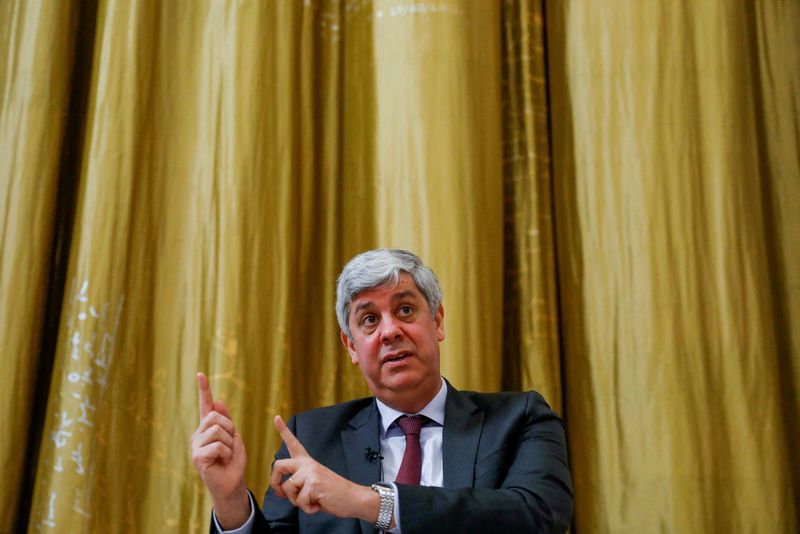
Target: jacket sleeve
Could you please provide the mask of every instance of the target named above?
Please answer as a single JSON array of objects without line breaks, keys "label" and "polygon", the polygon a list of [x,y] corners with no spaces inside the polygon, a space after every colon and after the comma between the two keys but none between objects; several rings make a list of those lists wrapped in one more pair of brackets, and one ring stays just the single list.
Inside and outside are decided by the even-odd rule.
[{"label": "jacket sleeve", "polygon": [[[257,513],[258,519],[253,534],[278,533],[297,533],[299,529],[299,510],[286,499],[278,497],[269,485],[265,493],[261,513]],[[282,443],[273,461],[290,457],[286,445]],[[296,417],[291,417],[287,424],[292,433],[296,434]]]}]

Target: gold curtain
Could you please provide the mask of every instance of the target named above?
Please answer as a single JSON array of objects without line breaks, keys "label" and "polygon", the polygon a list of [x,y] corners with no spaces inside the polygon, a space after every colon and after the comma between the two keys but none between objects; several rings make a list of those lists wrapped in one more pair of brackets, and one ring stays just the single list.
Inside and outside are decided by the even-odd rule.
[{"label": "gold curtain", "polygon": [[[575,531],[797,530],[798,471],[789,447],[797,441],[800,224],[798,4],[779,0],[734,7],[725,0],[698,3],[650,2],[417,1],[103,0],[92,2],[0,0],[0,318],[0,346],[10,371],[0,376],[1,414],[12,425],[0,440],[0,510],[12,525],[51,532],[206,531],[211,503],[189,460],[188,439],[198,421],[194,373],[207,371],[216,396],[227,400],[249,451],[248,482],[257,495],[263,490],[277,441],[270,418],[369,393],[339,344],[333,309],[335,276],[348,258],[367,247],[394,246],[414,249],[436,270],[444,284],[447,338],[443,346],[443,372],[458,388],[537,388],[566,416],[576,492]],[[36,459],[33,496],[26,494],[22,465]],[[34,413],[34,390],[49,383],[45,413]]]},{"label": "gold curtain", "polygon": [[797,490],[798,361],[797,337],[800,304],[797,281],[800,222],[798,115],[800,5],[795,2],[640,2],[548,3],[555,185],[568,427],[576,498],[575,530],[629,532],[795,532],[798,528]]},{"label": "gold curtain", "polygon": [[504,204],[503,343],[504,387],[508,389],[534,389],[540,392],[559,413],[563,413],[560,347],[559,338],[553,206],[546,77],[544,11],[542,3],[510,0],[503,3],[503,55],[504,72],[503,117],[504,156]]},{"label": "gold curtain", "polygon": [[[502,171],[499,108],[499,7],[442,3],[436,6],[326,2],[134,2],[109,0],[96,5],[92,55],[81,58],[91,70],[76,203],[59,334],[28,527],[56,531],[204,530],[211,504],[188,459],[187,439],[196,424],[195,371],[208,371],[216,394],[231,404],[251,455],[247,478],[256,492],[262,492],[277,440],[270,421],[274,413],[290,413],[369,393],[340,346],[333,313],[334,281],[343,263],[356,252],[372,246],[407,246],[426,257],[445,281],[450,323],[469,323],[448,335],[444,372],[459,386],[495,389],[501,385],[500,314],[486,333],[476,326],[481,316],[463,309],[474,298],[497,310],[502,304],[501,271]],[[416,35],[432,35],[413,51],[401,45]],[[406,61],[405,76],[378,66]],[[424,116],[413,117],[397,101],[401,98]],[[468,360],[466,347],[492,357]],[[418,58],[437,54],[443,57],[422,65]],[[433,237],[427,229],[433,225],[444,230]],[[453,66],[450,72],[436,68],[438,62]],[[466,47],[451,47],[450,42],[476,43]],[[463,237],[447,239],[458,227]],[[425,86],[438,78],[436,92]]]},{"label": "gold curtain", "polygon": [[2,1],[0,5],[0,168],[0,353],[3,357],[3,372],[0,381],[0,420],[4,425],[4,437],[0,439],[0,517],[6,518],[0,531],[14,524],[28,448],[26,444],[34,421],[41,418],[32,413],[39,355],[41,350],[53,234],[56,218],[56,203],[61,165],[68,169],[70,157],[62,152],[70,99],[70,84],[77,9],[68,2],[52,1],[34,3]]}]

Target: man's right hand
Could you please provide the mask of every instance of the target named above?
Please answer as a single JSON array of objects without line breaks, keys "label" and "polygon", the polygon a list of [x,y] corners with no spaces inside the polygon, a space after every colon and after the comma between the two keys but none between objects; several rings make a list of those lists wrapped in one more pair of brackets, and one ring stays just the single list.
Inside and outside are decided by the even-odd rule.
[{"label": "man's right hand", "polygon": [[202,373],[197,373],[199,400],[200,423],[191,438],[192,458],[194,465],[211,494],[217,519],[222,527],[227,530],[239,528],[246,522],[251,512],[249,495],[244,478],[246,463],[246,453],[242,439],[231,419],[226,405],[221,401],[214,401],[207,377]]}]

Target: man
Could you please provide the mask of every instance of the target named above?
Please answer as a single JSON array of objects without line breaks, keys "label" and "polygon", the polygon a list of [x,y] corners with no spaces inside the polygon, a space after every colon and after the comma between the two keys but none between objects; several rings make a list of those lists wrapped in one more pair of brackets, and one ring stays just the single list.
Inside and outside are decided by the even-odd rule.
[{"label": "man", "polygon": [[242,441],[224,403],[213,400],[206,376],[198,374],[201,422],[192,438],[193,462],[212,496],[214,511],[211,532],[274,532],[369,533],[378,529],[407,534],[423,532],[565,532],[572,512],[572,491],[562,422],[536,392],[486,394],[458,391],[440,376],[439,343],[445,338],[441,285],[432,271],[408,251],[380,249],[359,254],[346,265],[338,279],[336,309],[343,343],[375,396],[301,413],[290,420],[288,427],[278,415],[274,422],[284,442],[274,461],[270,484],[260,513],[244,482],[246,456]]}]

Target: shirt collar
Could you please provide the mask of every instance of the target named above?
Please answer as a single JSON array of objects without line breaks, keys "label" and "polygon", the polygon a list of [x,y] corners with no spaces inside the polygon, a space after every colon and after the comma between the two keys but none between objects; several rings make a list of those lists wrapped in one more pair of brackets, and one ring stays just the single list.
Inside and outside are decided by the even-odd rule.
[{"label": "shirt collar", "polygon": [[408,414],[394,409],[385,404],[380,400],[376,398],[377,406],[381,416],[381,424],[382,436],[385,437],[390,426],[395,422],[397,418],[403,415],[415,415],[419,414],[424,415],[442,427],[444,423],[446,401],[448,390],[444,379],[441,377],[441,385],[439,391],[427,405],[416,414]]}]

